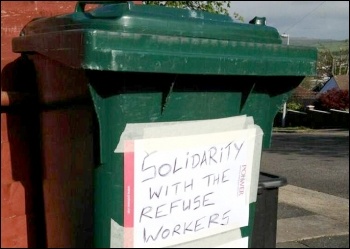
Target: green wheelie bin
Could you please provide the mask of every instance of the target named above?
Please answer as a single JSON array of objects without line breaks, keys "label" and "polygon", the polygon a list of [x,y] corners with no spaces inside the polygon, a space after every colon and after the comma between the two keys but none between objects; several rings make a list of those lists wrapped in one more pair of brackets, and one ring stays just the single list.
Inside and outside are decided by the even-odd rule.
[{"label": "green wheelie bin", "polygon": [[[242,116],[253,117],[255,124],[263,130],[262,148],[269,148],[273,121],[280,107],[305,77],[316,74],[316,49],[283,45],[277,29],[265,25],[265,18],[256,17],[249,23],[239,23],[228,16],[189,10],[146,5],[135,5],[131,2],[115,1],[79,1],[73,13],[47,18],[39,18],[27,24],[23,29],[20,36],[13,39],[13,51],[26,57],[34,64],[37,86],[37,97],[39,105],[38,118],[40,122],[41,165],[44,173],[42,178],[47,247],[125,247],[126,234],[134,232],[125,226],[124,166],[126,153],[115,153],[116,148],[127,125],[132,124],[160,124],[160,128],[168,122],[196,122]],[[220,247],[222,243],[246,238],[245,245],[251,248],[258,187],[258,173],[250,178],[253,195],[246,210],[249,215],[246,226],[236,228],[223,233],[211,233],[211,228],[201,229],[206,231],[200,237],[192,236],[194,231],[182,234],[174,228],[171,235],[179,241],[168,245],[178,247]],[[96,8],[88,10],[84,7],[91,3],[100,4]],[[166,241],[166,232],[160,235]],[[182,242],[181,237],[187,237],[186,242]]]}]

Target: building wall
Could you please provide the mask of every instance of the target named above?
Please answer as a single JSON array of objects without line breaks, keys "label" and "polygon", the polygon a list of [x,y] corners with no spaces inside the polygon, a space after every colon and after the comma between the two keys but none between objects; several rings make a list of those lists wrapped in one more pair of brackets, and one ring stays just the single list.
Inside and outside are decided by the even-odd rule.
[{"label": "building wall", "polygon": [[[31,20],[38,17],[47,17],[73,12],[77,1],[1,1],[1,124],[1,247],[14,248],[47,247],[47,232],[45,226],[45,217],[43,203],[42,171],[41,162],[47,155],[41,155],[41,147],[39,135],[39,116],[37,111],[34,97],[37,91],[35,79],[30,63],[18,54],[12,52],[12,38],[18,36],[22,28]],[[62,125],[54,120],[45,120],[52,125],[52,130],[60,130]],[[140,4],[141,0],[133,2]]]},{"label": "building wall", "polygon": [[37,116],[34,111],[34,106],[23,109],[24,105],[13,103],[17,96],[19,102],[24,101],[23,94],[36,92],[25,62],[19,58],[20,54],[13,53],[11,43],[13,37],[17,37],[24,25],[34,18],[43,16],[47,17],[73,11],[76,2],[60,1],[1,1],[1,84],[2,98],[1,121],[1,229],[1,247],[21,248],[45,246],[46,242],[46,236],[44,226],[44,219],[40,170],[40,156],[38,150],[39,146],[37,138]]}]

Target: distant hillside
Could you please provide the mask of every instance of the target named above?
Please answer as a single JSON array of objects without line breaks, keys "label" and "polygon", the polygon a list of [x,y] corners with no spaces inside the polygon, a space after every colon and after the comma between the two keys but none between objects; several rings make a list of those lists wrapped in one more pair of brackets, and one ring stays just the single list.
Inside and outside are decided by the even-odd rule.
[{"label": "distant hillside", "polygon": [[[349,40],[341,40],[321,39],[304,38],[296,37],[290,37],[290,42],[289,40],[290,45],[297,46],[306,46],[315,47],[319,49],[323,49],[325,48],[329,50],[333,53],[334,52],[339,52],[341,48],[344,51],[349,49]],[[284,44],[286,42],[285,40],[287,39],[283,39]]]}]

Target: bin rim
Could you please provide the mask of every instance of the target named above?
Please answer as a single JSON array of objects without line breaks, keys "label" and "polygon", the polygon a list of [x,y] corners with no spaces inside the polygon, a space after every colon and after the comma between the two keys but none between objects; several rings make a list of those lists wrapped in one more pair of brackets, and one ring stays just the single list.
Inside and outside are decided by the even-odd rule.
[{"label": "bin rim", "polygon": [[260,189],[264,188],[265,189],[272,189],[281,187],[287,185],[287,180],[285,177],[281,176],[279,176],[265,172],[260,172],[260,176],[261,176],[265,179],[261,179],[259,176],[259,181],[258,188]]},{"label": "bin rim", "polygon": [[316,67],[317,49],[308,47],[296,47],[284,45],[277,29],[265,25],[264,19],[258,18],[249,23],[238,23],[223,15],[160,6],[136,5],[124,1],[117,4],[112,1],[101,1],[102,6],[87,13],[81,5],[73,13],[46,18],[42,18],[29,22],[23,29],[20,36],[12,39],[12,51],[18,53],[38,53],[60,62],[69,67],[105,71],[193,74],[218,75],[294,76],[309,76],[316,75]]}]

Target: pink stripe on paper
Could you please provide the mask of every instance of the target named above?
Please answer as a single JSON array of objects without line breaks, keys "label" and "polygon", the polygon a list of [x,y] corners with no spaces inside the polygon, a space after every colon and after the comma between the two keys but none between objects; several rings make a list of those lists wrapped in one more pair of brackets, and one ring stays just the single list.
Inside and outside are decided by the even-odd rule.
[{"label": "pink stripe on paper", "polygon": [[130,140],[126,140],[124,146],[124,201],[124,227],[127,228],[132,228],[134,225],[134,141]]}]

